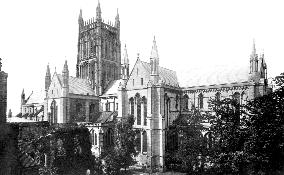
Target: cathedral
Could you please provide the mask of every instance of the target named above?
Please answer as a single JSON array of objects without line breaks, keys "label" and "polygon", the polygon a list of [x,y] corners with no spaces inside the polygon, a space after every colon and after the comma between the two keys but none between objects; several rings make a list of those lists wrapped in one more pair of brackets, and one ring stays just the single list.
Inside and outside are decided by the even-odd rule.
[{"label": "cathedral", "polygon": [[[257,54],[254,43],[248,63],[249,70],[245,70],[241,72],[227,71],[219,69],[209,77],[193,77],[193,73],[188,75],[190,81],[186,81],[185,85],[181,88],[176,72],[159,66],[160,59],[156,40],[154,36],[151,50],[149,49],[149,62],[142,61],[138,54],[131,72],[129,65],[129,60],[126,46],[121,54],[120,31],[120,23],[119,14],[116,15],[114,24],[104,22],[101,15],[100,2],[96,9],[96,17],[85,21],[80,10],[78,22],[79,26],[78,47],[76,70],[76,77],[70,76],[68,63],[66,60],[61,73],[54,72],[52,76],[48,65],[46,70],[45,83],[44,120],[54,123],[82,123],[90,129],[93,155],[99,156],[104,149],[113,144],[112,136],[113,132],[112,123],[130,114],[135,118],[134,128],[138,130],[137,139],[140,143],[136,148],[139,154],[136,158],[139,164],[163,168],[165,164],[166,130],[179,115],[185,114],[194,107],[204,111],[208,110],[208,102],[210,98],[234,98],[243,103],[256,97],[261,96],[271,91],[267,84],[267,67],[263,54]],[[194,82],[193,78],[199,78]],[[208,81],[200,81],[202,78]]]}]

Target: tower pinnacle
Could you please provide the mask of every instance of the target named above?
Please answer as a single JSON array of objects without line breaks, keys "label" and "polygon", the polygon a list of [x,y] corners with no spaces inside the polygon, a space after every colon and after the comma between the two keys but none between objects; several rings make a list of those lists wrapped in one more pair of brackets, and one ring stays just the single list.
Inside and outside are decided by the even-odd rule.
[{"label": "tower pinnacle", "polygon": [[126,45],[125,43],[124,54],[123,64],[127,64],[128,66],[129,62],[128,55]]},{"label": "tower pinnacle", "polygon": [[155,36],[154,37],[153,44],[151,52],[151,57],[149,58],[158,58],[156,59],[160,58],[158,56],[158,52],[156,43]]},{"label": "tower pinnacle", "polygon": [[102,17],[101,19],[101,11],[100,4],[99,0],[98,0],[98,4],[96,10],[96,19],[100,21],[101,21]]},{"label": "tower pinnacle", "polygon": [[118,28],[120,27],[120,22],[119,18],[118,7],[117,10],[117,14],[115,18],[115,27]]},{"label": "tower pinnacle", "polygon": [[253,43],[252,52],[252,57],[256,55],[256,50],[255,43],[255,39],[253,39]]},{"label": "tower pinnacle", "polygon": [[[158,76],[159,74],[159,59],[157,47],[156,43],[155,36],[154,37],[153,43],[152,47],[150,59],[151,71],[151,75],[154,76]],[[154,82],[157,82],[158,80],[156,77]]]}]

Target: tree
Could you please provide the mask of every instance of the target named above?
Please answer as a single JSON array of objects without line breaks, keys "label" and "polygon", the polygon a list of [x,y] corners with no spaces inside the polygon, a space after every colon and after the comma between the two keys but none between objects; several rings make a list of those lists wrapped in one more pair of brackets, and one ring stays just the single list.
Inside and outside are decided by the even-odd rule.
[{"label": "tree", "polygon": [[212,166],[210,171],[213,171],[217,174],[242,174],[244,170],[244,156],[243,149],[244,139],[246,134],[246,130],[243,126],[243,123],[241,119],[243,114],[242,107],[236,100],[227,98],[222,100],[211,100],[210,105],[211,113],[208,113],[207,118],[210,124],[209,131],[214,137],[213,145],[209,151],[210,153],[209,159]]},{"label": "tree", "polygon": [[135,164],[134,156],[138,155],[135,149],[135,140],[136,132],[133,130],[134,118],[131,114],[127,118],[123,118],[122,120],[117,122],[115,126],[114,141],[114,147],[107,151],[107,153],[104,157],[105,165],[106,163],[105,169],[108,174],[118,174],[121,168],[124,168],[125,170],[130,166]]},{"label": "tree", "polygon": [[[178,145],[170,146],[175,143],[167,142],[167,150],[166,163],[168,166],[168,168],[185,172],[192,174],[202,173],[203,171],[205,161],[207,153],[206,150],[206,144],[205,140],[203,136],[203,132],[206,132],[206,128],[202,124],[203,120],[203,116],[198,109],[194,109],[186,114],[181,115],[175,120],[167,133],[168,137],[167,136],[168,140],[171,140],[171,137],[175,137],[178,136]],[[171,149],[178,147],[178,150]]]},{"label": "tree", "polygon": [[246,117],[247,137],[246,141],[244,145],[244,152],[248,155],[248,159],[250,164],[250,172],[256,174],[260,173],[271,174],[278,171],[283,170],[284,166],[284,87],[282,86],[281,88],[270,94],[257,98],[246,105],[247,113]]}]

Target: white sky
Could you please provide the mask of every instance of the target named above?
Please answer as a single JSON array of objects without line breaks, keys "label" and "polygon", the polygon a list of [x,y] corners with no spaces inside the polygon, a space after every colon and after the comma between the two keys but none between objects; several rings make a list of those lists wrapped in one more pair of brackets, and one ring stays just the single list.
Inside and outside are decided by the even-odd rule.
[{"label": "white sky", "polygon": [[[252,45],[253,37],[256,41],[256,48],[258,52],[264,51],[268,68],[268,76],[273,77],[284,71],[283,65],[284,17],[283,2],[275,1],[245,0],[241,1],[221,0],[174,0],[101,0],[102,17],[106,21],[110,20],[113,24],[118,7],[121,24],[121,35],[122,51],[126,42],[131,66],[133,66],[139,51],[141,60],[148,61],[152,45],[153,36],[155,35],[157,43],[161,66],[177,71],[190,69],[194,67],[208,67],[216,65],[243,65],[248,66]],[[50,64],[52,75],[56,66],[57,72],[61,73],[63,68],[64,60],[68,60],[70,75],[75,76],[75,68],[77,52],[78,26],[78,14],[81,7],[84,19],[95,17],[96,13],[97,0],[11,0],[0,3],[0,56],[3,60],[2,70],[8,73],[8,109],[12,109],[13,115],[18,114],[20,107],[20,97],[23,87],[27,97],[32,90],[37,91],[44,89],[44,78],[47,64]]]}]

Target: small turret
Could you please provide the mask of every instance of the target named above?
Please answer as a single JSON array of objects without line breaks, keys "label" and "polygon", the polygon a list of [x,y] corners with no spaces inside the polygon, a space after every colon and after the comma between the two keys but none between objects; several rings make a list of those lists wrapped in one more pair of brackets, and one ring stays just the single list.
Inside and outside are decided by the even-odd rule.
[{"label": "small turret", "polygon": [[154,37],[153,44],[151,52],[150,60],[151,70],[151,78],[154,84],[158,83],[159,79],[159,59],[157,47],[156,43],[155,36]]},{"label": "small turret", "polygon": [[151,75],[158,75],[159,73],[159,59],[157,47],[156,43],[155,36],[154,37],[153,44],[151,52],[150,60],[151,68]]},{"label": "small turret", "polygon": [[124,53],[122,67],[122,79],[127,80],[129,76],[129,61],[127,51],[126,45],[125,43]]},{"label": "small turret", "polygon": [[21,96],[21,105],[24,105],[26,100],[26,97],[24,89],[23,90]]},{"label": "small turret", "polygon": [[51,81],[51,77],[49,65],[47,65],[46,73],[45,80],[45,91],[47,92],[49,88]]},{"label": "small turret", "polygon": [[115,18],[115,26],[116,28],[120,28],[120,23],[118,10],[117,8],[117,14]]},{"label": "small turret", "polygon": [[253,42],[252,52],[250,56],[250,73],[257,72],[258,70],[258,55],[256,54],[255,41],[254,39]]},{"label": "small turret", "polygon": [[79,30],[82,28],[83,28],[84,24],[84,21],[82,15],[82,9],[80,9],[79,18],[78,17]]},{"label": "small turret", "polygon": [[62,73],[63,81],[63,88],[64,88],[68,87],[69,83],[69,72],[67,62],[67,61],[66,59]]},{"label": "small turret", "polygon": [[101,13],[100,3],[98,0],[98,4],[96,10],[96,19],[97,21],[101,21],[102,20]]}]

